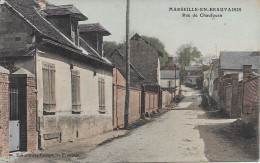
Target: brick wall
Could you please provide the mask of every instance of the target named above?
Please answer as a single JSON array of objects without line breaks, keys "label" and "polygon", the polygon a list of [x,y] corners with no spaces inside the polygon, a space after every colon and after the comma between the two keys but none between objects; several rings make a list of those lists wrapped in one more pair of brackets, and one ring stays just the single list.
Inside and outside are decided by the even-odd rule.
[{"label": "brick wall", "polygon": [[251,65],[244,65],[243,68],[243,80],[239,82],[238,81],[238,73],[223,75],[224,74],[219,74],[219,107],[223,109],[227,114],[229,117],[236,118],[241,117],[243,118],[241,119],[247,123],[255,124],[254,125],[258,123],[259,111],[259,79],[258,75],[256,75],[252,74],[252,72]]},{"label": "brick wall", "polygon": [[237,108],[239,112],[240,116],[242,112],[242,106],[243,92],[243,83],[241,80],[238,84],[238,101]]},{"label": "brick wall", "polygon": [[259,77],[255,77],[255,78],[244,81],[244,91],[242,106],[242,120],[243,120],[248,123],[251,123],[256,125],[258,122],[259,104]]},{"label": "brick wall", "polygon": [[[114,90],[113,95],[113,126],[114,128],[121,127],[124,125],[124,119],[125,99],[125,79],[120,72],[116,69],[114,69],[113,72],[113,85],[114,83],[113,92]],[[129,123],[133,122],[139,119],[140,119],[141,115],[141,90],[136,88],[130,88],[130,93],[129,112]]]},{"label": "brick wall", "polygon": [[26,94],[27,119],[27,151],[32,151],[37,149],[37,140],[36,123],[36,101],[35,84],[35,79],[33,78],[27,78],[27,85],[26,89],[27,95]]},{"label": "brick wall", "polygon": [[153,92],[145,91],[145,112],[147,113],[151,113],[151,112],[156,110],[157,108],[158,110],[158,93]]},{"label": "brick wall", "polygon": [[7,156],[9,153],[9,143],[8,145],[9,139],[8,139],[9,137],[9,75],[5,73],[0,73],[0,157],[3,156]]},{"label": "brick wall", "polygon": [[230,117],[234,118],[238,118],[241,117],[241,112],[238,108],[238,73],[234,73],[234,74],[229,75],[231,76],[231,83],[230,81],[232,92],[231,107]]},{"label": "brick wall", "polygon": [[231,116],[231,112],[232,102],[232,89],[231,85],[227,85],[225,88],[225,108],[224,106],[225,110],[225,112],[229,115],[227,116]]},{"label": "brick wall", "polygon": [[219,91],[219,104],[218,106],[231,118],[236,118],[241,117],[241,111],[239,107],[238,106],[239,91],[238,82],[238,73],[232,73],[234,74],[229,74],[220,76],[219,86],[220,84]]},{"label": "brick wall", "polygon": [[[114,102],[113,100],[114,105],[114,109],[113,114],[114,112],[113,120],[113,124],[114,128],[120,127],[124,125],[124,118],[125,100],[125,87],[114,85]],[[141,90],[135,89],[131,88],[133,89],[130,89],[130,94],[129,113],[129,123],[133,122],[141,118]]]},{"label": "brick wall", "polygon": [[162,106],[163,108],[167,106],[169,103],[170,105],[173,96],[170,92],[166,91],[162,91]]},{"label": "brick wall", "polygon": [[20,119],[20,150],[23,151],[33,151],[37,149],[37,142],[36,121],[36,100],[35,85],[35,81],[34,77],[28,77],[27,74],[11,74],[10,79],[10,87],[14,87],[18,88],[19,93],[18,98],[18,104],[20,112],[19,115]]}]

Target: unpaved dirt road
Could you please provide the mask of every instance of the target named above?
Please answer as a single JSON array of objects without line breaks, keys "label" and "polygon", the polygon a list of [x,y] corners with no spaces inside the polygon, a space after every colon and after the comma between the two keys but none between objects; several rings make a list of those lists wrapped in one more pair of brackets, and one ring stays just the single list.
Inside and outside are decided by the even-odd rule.
[{"label": "unpaved dirt road", "polygon": [[[256,161],[256,157],[249,154],[241,149],[247,146],[243,145],[251,146],[248,142],[234,143],[234,141],[227,138],[227,134],[221,134],[215,131],[224,131],[229,128],[230,124],[234,122],[237,119],[227,119],[219,117],[210,117],[208,112],[203,111],[197,104],[197,98],[200,92],[183,86],[183,92],[185,96],[182,102],[172,110],[155,119],[151,122],[130,131],[130,134],[122,138],[116,139],[111,142],[106,143],[91,151],[84,150],[84,146],[78,149],[80,153],[79,157],[47,158],[48,162],[192,162],[215,161]],[[22,161],[26,162],[46,162],[46,159],[40,157],[31,159],[27,158]],[[52,149],[53,153],[59,153],[60,149]],[[252,144],[255,144],[254,141],[248,141]],[[12,162],[21,162],[19,159]],[[61,151],[65,153],[67,151]]]},{"label": "unpaved dirt road", "polygon": [[[147,162],[191,162],[212,161],[208,155],[209,152],[205,150],[205,142],[200,135],[208,131],[203,130],[199,130],[199,126],[206,126],[232,122],[236,119],[208,119],[204,111],[199,108],[197,104],[197,98],[200,93],[189,88],[183,87],[185,98],[175,109],[168,112],[152,122],[133,130],[129,136],[115,140],[102,146],[87,154],[73,160],[76,162]],[[211,146],[206,148],[214,148],[214,144],[219,144],[213,141],[220,141],[221,144],[217,146],[216,152],[221,150],[221,154],[229,152],[232,157],[242,161],[248,160],[243,152],[229,148],[230,151],[226,151],[226,149],[222,149],[222,145],[228,145],[221,138],[215,139],[213,138]],[[217,156],[214,156],[220,158],[223,156]]]}]

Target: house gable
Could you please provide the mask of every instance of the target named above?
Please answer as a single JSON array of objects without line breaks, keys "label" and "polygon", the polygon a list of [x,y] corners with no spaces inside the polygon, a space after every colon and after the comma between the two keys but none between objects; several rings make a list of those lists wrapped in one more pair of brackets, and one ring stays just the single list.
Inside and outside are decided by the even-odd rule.
[{"label": "house gable", "polygon": [[[110,60],[114,63],[115,66],[125,79],[126,77],[126,60],[124,56],[118,51],[114,51],[110,56]],[[131,64],[130,67],[130,85],[131,87],[140,88],[142,84],[147,83],[147,81],[137,69]]]},{"label": "house gable", "polygon": [[0,57],[4,57],[17,56],[26,55],[30,52],[29,51],[33,49],[34,45],[33,34],[34,36],[33,29],[33,28],[18,15],[14,10],[10,9],[10,7],[4,4],[5,5],[0,5],[0,35],[1,33],[0,42]]},{"label": "house gable", "polygon": [[[146,41],[136,34],[136,35],[132,37],[130,41],[131,41],[130,45],[131,45],[130,49],[131,57],[131,62],[136,69],[152,84],[159,84],[159,77],[160,73],[157,71],[160,71],[160,66],[158,61],[159,57],[158,51],[153,47]],[[124,57],[126,56],[125,53],[126,49],[125,44],[123,46],[118,49],[118,50]]]}]

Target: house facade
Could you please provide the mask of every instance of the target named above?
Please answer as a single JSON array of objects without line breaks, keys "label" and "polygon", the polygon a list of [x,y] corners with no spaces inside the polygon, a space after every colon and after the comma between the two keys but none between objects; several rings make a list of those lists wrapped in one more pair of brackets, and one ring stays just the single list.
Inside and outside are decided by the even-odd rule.
[{"label": "house facade", "polygon": [[[2,46],[0,46],[0,64],[12,73],[15,71],[21,73],[28,72],[34,75],[35,89],[34,93],[37,100],[30,101],[31,105],[35,104],[36,117],[36,123],[34,123],[37,133],[34,145],[38,148],[42,148],[64,142],[75,141],[109,131],[113,128],[112,122],[113,74],[113,65],[106,58],[102,56],[102,37],[108,35],[108,33],[102,34],[98,30],[92,31],[92,34],[96,32],[98,36],[98,46],[90,45],[88,40],[80,35],[78,22],[88,20],[82,13],[72,5],[65,5],[57,6],[47,3],[42,0],[37,1],[31,0],[24,1],[12,0],[6,0],[0,7],[0,24],[4,26],[0,28],[2,34],[0,40]],[[18,143],[22,140],[22,136],[19,136]],[[82,36],[88,31],[81,31]],[[25,114],[20,110],[20,116]],[[19,150],[26,150],[26,148],[20,149]]]},{"label": "house facade", "polygon": [[180,88],[180,78],[179,74],[180,70],[175,70],[177,71],[171,70],[161,70],[161,86],[162,88],[173,89],[178,89],[179,86]]},{"label": "house facade", "polygon": [[174,89],[178,89],[176,88],[180,87],[180,68],[175,64],[174,63],[174,57],[168,57],[168,60],[166,64],[161,69],[161,87],[163,88]]},{"label": "house facade", "polygon": [[243,79],[243,65],[252,65],[252,71],[258,72],[257,71],[259,70],[260,66],[260,61],[259,63],[260,57],[260,52],[258,51],[241,51],[243,52],[236,51],[238,52],[234,51],[227,52],[223,51],[224,52],[220,52],[220,59],[219,63],[220,69],[223,73],[223,75],[235,73],[238,73],[239,75],[239,81]]},{"label": "house facade", "polygon": [[194,85],[196,84],[196,79],[203,76],[203,71],[202,66],[185,66],[185,77],[184,82],[187,83]]}]

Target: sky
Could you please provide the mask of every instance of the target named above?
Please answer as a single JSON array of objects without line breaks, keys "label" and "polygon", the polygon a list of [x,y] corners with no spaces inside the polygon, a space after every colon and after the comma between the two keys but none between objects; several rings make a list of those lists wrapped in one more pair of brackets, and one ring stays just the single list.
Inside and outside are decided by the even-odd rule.
[{"label": "sky", "polygon": [[[144,35],[156,37],[164,43],[165,47],[169,54],[175,56],[178,49],[181,45],[188,44],[190,43],[201,51],[204,56],[219,55],[220,51],[260,51],[260,0],[195,0],[130,0],[130,32],[132,36],[135,32],[140,35]],[[125,38],[125,32],[126,4],[126,0],[48,0],[55,5],[72,4],[78,8],[82,13],[88,17],[87,21],[80,23],[99,23],[109,31],[112,35],[105,37],[104,40],[107,41],[123,42]],[[241,12],[197,11],[169,11],[169,8],[182,8],[188,8],[241,8]],[[212,14],[217,15],[221,14],[223,16],[214,18],[210,17],[200,17],[200,14]],[[182,14],[197,14],[199,17],[183,17]]]}]

